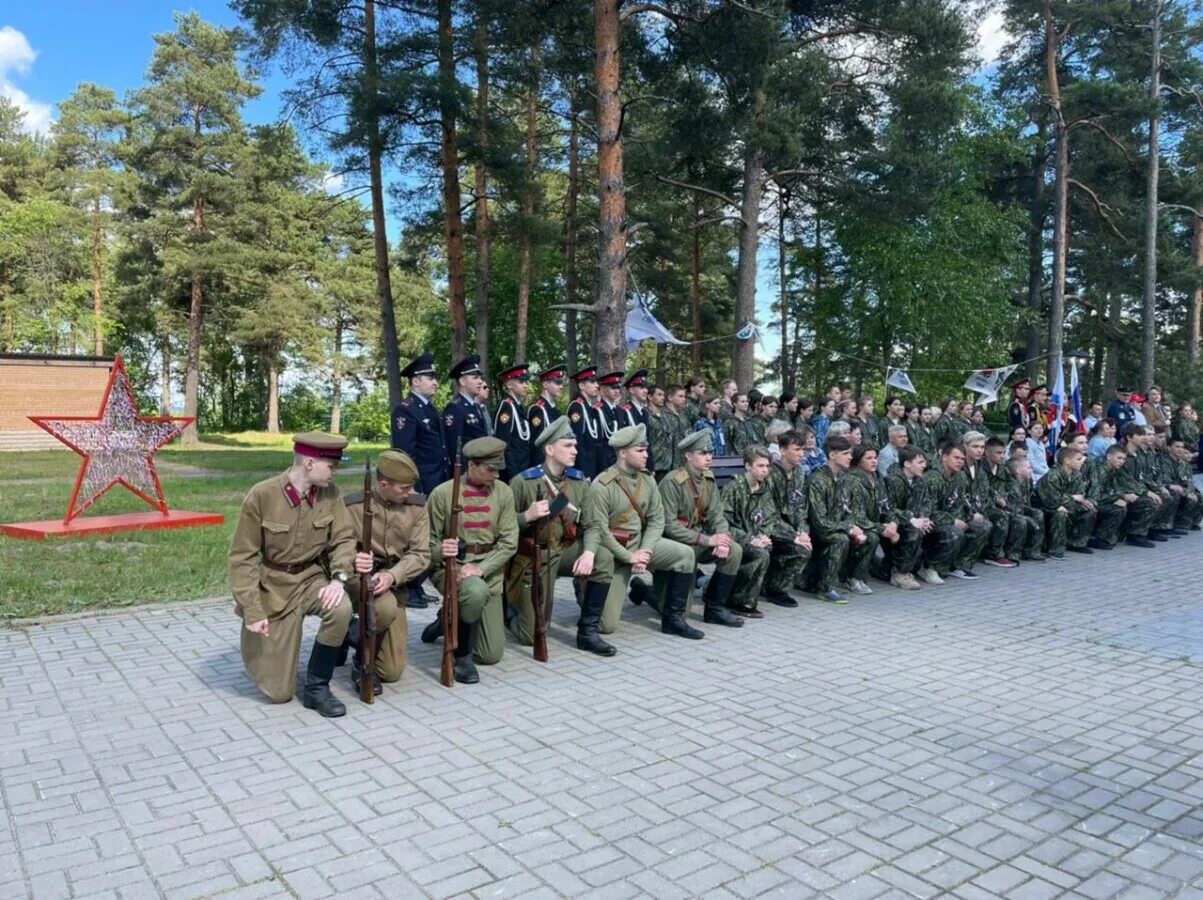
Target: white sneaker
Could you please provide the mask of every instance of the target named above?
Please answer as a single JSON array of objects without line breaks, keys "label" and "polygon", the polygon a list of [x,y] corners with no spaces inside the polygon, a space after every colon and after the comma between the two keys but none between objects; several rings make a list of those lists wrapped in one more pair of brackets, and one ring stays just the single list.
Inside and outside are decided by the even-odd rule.
[{"label": "white sneaker", "polygon": [[920,590],[920,585],[911,574],[905,573],[893,572],[889,582],[894,587],[905,590]]},{"label": "white sneaker", "polygon": [[853,593],[859,595],[868,595],[873,593],[873,590],[863,581],[859,579],[849,579],[848,584],[848,589]]},{"label": "white sneaker", "polygon": [[924,567],[919,570],[917,574],[919,580],[929,585],[939,585],[945,583],[943,578],[939,576],[937,572],[932,568]]}]

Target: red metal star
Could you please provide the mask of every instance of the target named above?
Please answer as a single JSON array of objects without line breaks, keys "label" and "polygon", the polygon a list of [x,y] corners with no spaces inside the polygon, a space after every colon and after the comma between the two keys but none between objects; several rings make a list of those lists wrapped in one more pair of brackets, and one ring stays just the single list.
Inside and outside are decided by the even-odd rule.
[{"label": "red metal star", "polygon": [[189,425],[196,420],[192,417],[143,417],[138,414],[136,403],[121,356],[116,356],[98,416],[92,417],[28,417],[36,424],[84,457],[75,485],[64,524],[77,517],[116,484],[121,484],[165,515],[169,512],[153,460],[154,453],[179,435]]}]

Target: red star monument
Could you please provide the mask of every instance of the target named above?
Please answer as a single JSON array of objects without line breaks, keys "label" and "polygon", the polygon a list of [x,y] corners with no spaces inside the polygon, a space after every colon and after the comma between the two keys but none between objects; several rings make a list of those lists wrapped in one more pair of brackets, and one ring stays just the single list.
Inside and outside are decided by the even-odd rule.
[{"label": "red star monument", "polygon": [[64,523],[69,523],[115,485],[121,484],[165,515],[169,512],[153,460],[155,452],[178,436],[195,419],[191,417],[140,417],[122,358],[117,356],[111,372],[99,413],[96,417],[29,417],[33,422],[84,457]]}]

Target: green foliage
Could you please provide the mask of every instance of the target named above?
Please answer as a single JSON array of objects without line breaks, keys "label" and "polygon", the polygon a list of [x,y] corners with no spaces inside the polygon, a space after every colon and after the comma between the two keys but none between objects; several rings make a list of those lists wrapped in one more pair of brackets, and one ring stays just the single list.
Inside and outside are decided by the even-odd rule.
[{"label": "green foliage", "polygon": [[330,400],[309,384],[299,383],[280,394],[280,431],[288,433],[292,433],[315,430],[328,431],[330,426],[331,408]]},{"label": "green foliage", "polygon": [[391,431],[391,416],[387,388],[383,383],[377,383],[373,390],[348,403],[344,411],[344,421],[343,434],[353,439],[364,440],[388,439]]}]

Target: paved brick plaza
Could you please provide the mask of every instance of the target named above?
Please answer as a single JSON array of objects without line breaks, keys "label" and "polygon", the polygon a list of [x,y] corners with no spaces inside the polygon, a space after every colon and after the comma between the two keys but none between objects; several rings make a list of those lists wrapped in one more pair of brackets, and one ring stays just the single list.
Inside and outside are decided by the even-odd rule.
[{"label": "paved brick plaza", "polygon": [[0,841],[0,897],[55,897],[598,896],[1015,896],[1203,896],[1203,607],[1197,567],[1203,535],[1147,551],[1130,548],[1007,572],[983,568],[981,580],[910,594],[884,589],[843,609],[807,601],[735,632],[711,626],[700,644],[661,636],[647,612],[630,607],[616,636],[621,655],[606,661],[569,650],[575,606],[561,599],[546,667],[512,644],[502,665],[482,669],[482,684],[446,690],[437,684],[438,653],[415,638],[434,610],[411,616],[411,669],[371,709],[353,701],[345,668],[336,677],[349,716],[329,722],[293,703],[275,707],[262,702],[242,672],[230,602],[202,602],[0,631],[0,776],[5,814]]}]

